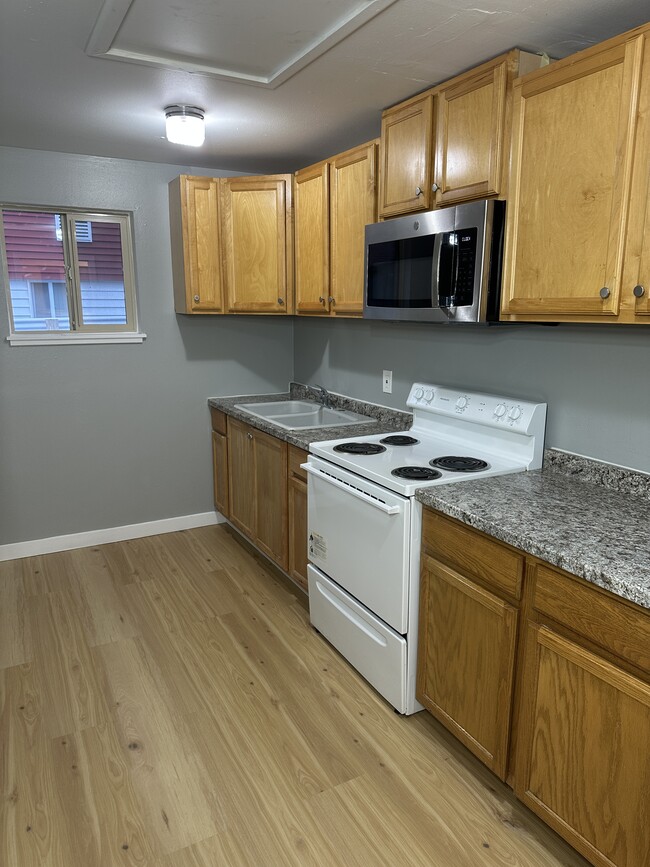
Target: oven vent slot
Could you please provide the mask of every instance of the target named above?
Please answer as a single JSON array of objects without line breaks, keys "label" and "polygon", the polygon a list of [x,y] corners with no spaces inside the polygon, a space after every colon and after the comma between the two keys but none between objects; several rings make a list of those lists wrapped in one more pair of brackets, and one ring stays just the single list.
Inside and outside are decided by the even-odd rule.
[{"label": "oven vent slot", "polygon": [[360,488],[345,481],[338,477],[319,468],[317,472],[321,475],[327,476],[335,480],[338,484],[359,492],[366,498],[372,499],[386,506],[389,504],[385,500],[370,493],[364,489]]}]

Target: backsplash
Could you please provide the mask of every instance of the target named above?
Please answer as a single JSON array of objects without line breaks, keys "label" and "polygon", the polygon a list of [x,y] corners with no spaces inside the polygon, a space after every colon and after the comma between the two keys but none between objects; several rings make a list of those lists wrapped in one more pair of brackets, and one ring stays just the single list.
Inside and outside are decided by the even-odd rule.
[{"label": "backsplash", "polygon": [[547,449],[544,454],[544,469],[548,471],[557,472],[574,478],[578,480],[594,484],[622,493],[641,497],[650,501],[650,475],[641,472],[555,449]]}]

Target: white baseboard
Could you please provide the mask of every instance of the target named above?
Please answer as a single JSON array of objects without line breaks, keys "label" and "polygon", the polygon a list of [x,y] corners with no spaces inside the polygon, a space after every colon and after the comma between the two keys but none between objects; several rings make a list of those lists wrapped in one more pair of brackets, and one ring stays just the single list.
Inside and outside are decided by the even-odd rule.
[{"label": "white baseboard", "polygon": [[103,529],[22,542],[0,545],[0,561],[3,561],[62,551],[160,534],[198,527],[224,523],[225,519],[219,512],[212,511],[154,521]]}]

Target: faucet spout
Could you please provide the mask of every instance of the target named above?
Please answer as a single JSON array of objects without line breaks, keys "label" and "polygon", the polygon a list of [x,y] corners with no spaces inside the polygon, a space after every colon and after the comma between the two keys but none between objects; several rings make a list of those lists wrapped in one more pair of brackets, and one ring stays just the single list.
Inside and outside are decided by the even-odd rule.
[{"label": "faucet spout", "polygon": [[314,384],[313,386],[308,386],[312,391],[316,392],[316,396],[323,406],[328,408],[331,407],[331,397],[329,393],[322,385],[318,384]]}]

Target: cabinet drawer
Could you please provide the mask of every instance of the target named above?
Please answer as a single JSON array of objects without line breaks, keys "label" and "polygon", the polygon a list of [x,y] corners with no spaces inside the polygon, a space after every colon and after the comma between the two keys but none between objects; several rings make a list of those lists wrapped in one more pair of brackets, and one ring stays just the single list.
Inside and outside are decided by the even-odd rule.
[{"label": "cabinet drawer", "polygon": [[224,435],[227,433],[227,418],[225,413],[213,407],[210,407],[211,421],[213,430]]},{"label": "cabinet drawer", "polygon": [[449,519],[427,509],[423,509],[423,543],[435,559],[442,560],[456,568],[459,572],[478,579],[516,599],[520,599],[524,564],[524,557],[501,543],[491,540],[476,530]]},{"label": "cabinet drawer", "polygon": [[305,470],[301,469],[301,465],[307,461],[308,457],[308,452],[295,446],[289,445],[288,450],[288,463],[289,479],[293,476],[307,482],[307,475]]},{"label": "cabinet drawer", "polygon": [[535,570],[534,608],[539,612],[650,674],[650,613],[580,579],[538,563]]}]

